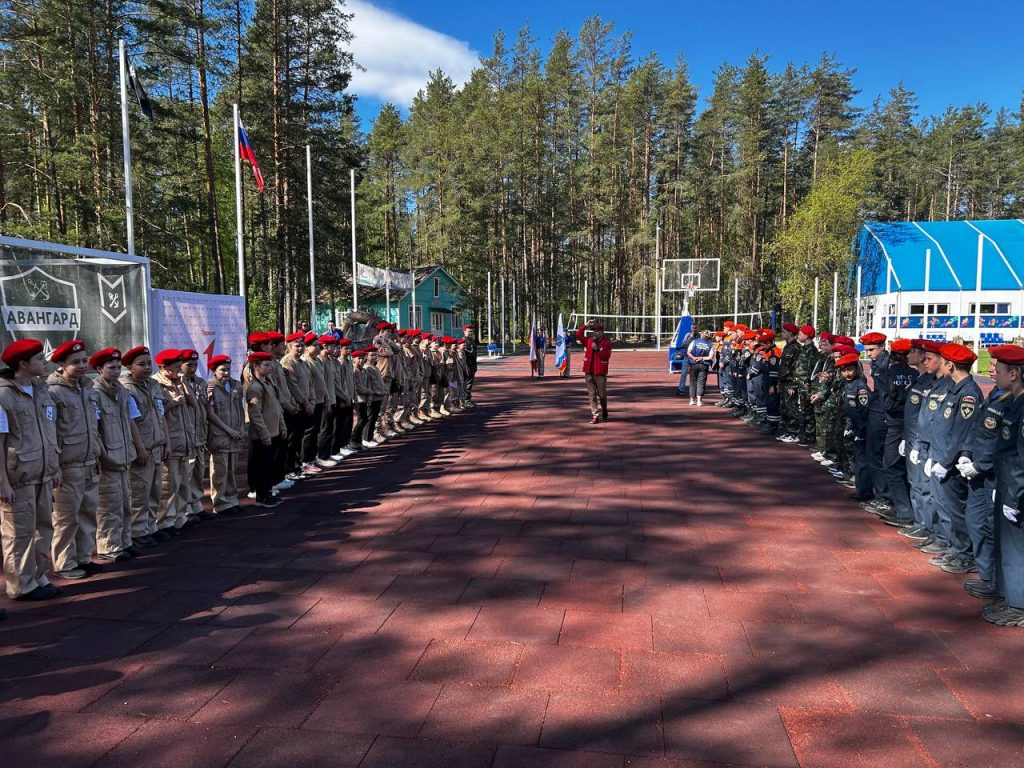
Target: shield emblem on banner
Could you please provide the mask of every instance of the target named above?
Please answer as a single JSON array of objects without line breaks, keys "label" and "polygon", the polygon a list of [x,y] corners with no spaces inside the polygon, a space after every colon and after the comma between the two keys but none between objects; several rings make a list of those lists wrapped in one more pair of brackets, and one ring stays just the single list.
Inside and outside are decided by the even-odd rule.
[{"label": "shield emblem on banner", "polygon": [[102,314],[112,322],[116,323],[123,318],[127,311],[127,295],[123,274],[112,281],[100,274],[96,276],[99,284],[100,306]]},{"label": "shield emblem on banner", "polygon": [[72,282],[57,278],[37,266],[18,274],[0,278],[0,310],[4,327],[13,339],[37,338],[43,341],[45,346],[54,346],[75,336],[81,329],[81,317],[76,285]]}]

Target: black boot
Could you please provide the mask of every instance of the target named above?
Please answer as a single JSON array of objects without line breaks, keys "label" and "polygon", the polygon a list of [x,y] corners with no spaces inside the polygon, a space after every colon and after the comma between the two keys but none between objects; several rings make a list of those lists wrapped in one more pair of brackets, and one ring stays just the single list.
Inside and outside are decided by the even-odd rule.
[{"label": "black boot", "polygon": [[601,402],[602,420],[606,422],[608,419],[608,406],[606,398],[602,398]]}]

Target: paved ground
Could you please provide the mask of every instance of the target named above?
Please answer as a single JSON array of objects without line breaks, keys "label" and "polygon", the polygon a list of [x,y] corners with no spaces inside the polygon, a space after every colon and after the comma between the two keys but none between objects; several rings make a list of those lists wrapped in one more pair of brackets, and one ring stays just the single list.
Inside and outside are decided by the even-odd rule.
[{"label": "paved ground", "polygon": [[289,766],[670,768],[725,764],[780,766],[1010,766],[1024,763],[1024,632],[986,626],[956,577],[941,574],[892,530],[877,524],[798,448],[764,440],[717,408],[689,409],[673,396],[659,354],[623,353],[613,359],[611,424],[589,426],[580,379],[528,381],[521,358],[487,367],[479,387],[482,408],[427,428],[302,488],[303,493],[279,509],[211,523],[124,567],[70,588],[68,598],[39,605],[5,603],[13,615],[0,626],[0,734],[3,765],[11,768]]}]

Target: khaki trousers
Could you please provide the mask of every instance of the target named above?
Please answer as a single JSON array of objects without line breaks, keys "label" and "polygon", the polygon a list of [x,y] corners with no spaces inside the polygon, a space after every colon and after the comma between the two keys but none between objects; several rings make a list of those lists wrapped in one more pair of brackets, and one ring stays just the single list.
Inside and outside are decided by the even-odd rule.
[{"label": "khaki trousers", "polygon": [[131,528],[132,516],[131,491],[128,470],[103,469],[99,482],[99,501],[98,524],[96,536],[99,553],[103,555],[116,555],[132,544],[132,532]]},{"label": "khaki trousers", "polygon": [[58,572],[74,569],[81,563],[90,562],[96,551],[96,540],[99,473],[96,464],[86,466],[69,466],[61,468],[62,483],[60,487],[54,489],[52,511],[53,537],[52,541],[53,569]]},{"label": "khaki trousers", "polygon": [[211,454],[210,470],[212,490],[211,498],[215,512],[220,512],[235,507],[239,502],[239,495],[236,478],[238,453],[232,452],[215,452]]},{"label": "khaki trousers", "polygon": [[143,467],[132,465],[129,471],[129,477],[131,496],[131,537],[138,538],[157,532],[156,520],[161,501],[162,485],[161,479],[162,471],[162,462],[160,458],[160,448],[158,447],[149,451],[149,461]]},{"label": "khaki trousers", "polygon": [[585,373],[585,378],[590,407],[593,417],[602,417],[602,406],[607,400],[607,377],[595,375],[590,373]]},{"label": "khaki trousers", "polygon": [[209,463],[208,452],[202,446],[190,460],[189,469],[189,482],[190,488],[188,510],[188,517],[194,517],[204,510],[202,502],[207,493],[205,484],[206,470]]},{"label": "khaki trousers", "polygon": [[157,512],[156,521],[158,529],[165,530],[172,528],[182,528],[186,522],[191,492],[190,485],[190,477],[188,473],[190,457],[172,457],[162,463],[161,480],[161,502]]},{"label": "khaki trousers", "polygon": [[426,414],[431,410],[432,401],[431,386],[428,375],[422,379],[419,400],[419,410]]},{"label": "khaki trousers", "polygon": [[41,483],[13,487],[14,499],[12,504],[0,503],[0,536],[2,543],[5,582],[7,595],[13,599],[38,587],[49,583],[46,574],[49,569],[51,545],[53,532],[51,515],[52,511],[53,485],[51,480]]}]

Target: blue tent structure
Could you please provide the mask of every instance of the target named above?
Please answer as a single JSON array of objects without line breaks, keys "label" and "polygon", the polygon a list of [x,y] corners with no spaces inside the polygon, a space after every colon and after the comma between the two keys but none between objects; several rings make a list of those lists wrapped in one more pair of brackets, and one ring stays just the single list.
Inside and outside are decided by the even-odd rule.
[{"label": "blue tent structure", "polygon": [[1003,342],[1008,337],[1024,334],[1024,219],[917,222],[865,222],[854,243],[856,264],[860,271],[858,308],[861,330],[879,330],[891,334],[902,329],[917,329],[930,337],[948,339],[955,335],[982,345]]}]

